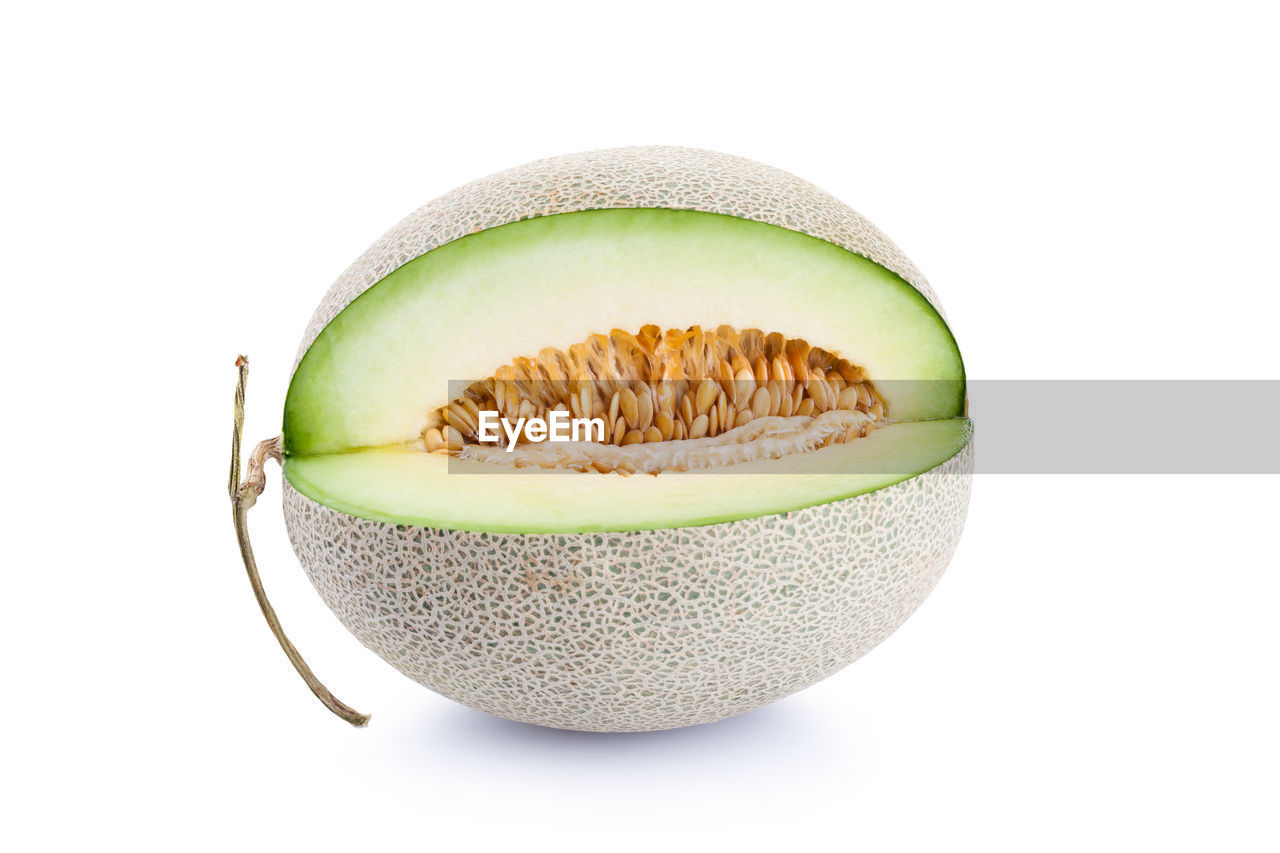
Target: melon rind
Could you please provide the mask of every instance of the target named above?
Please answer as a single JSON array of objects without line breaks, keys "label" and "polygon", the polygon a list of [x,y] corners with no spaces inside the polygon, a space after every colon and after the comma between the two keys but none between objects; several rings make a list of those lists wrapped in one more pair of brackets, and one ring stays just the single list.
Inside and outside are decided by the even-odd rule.
[{"label": "melon rind", "polygon": [[625,532],[519,535],[443,530],[362,520],[318,504],[285,484],[285,517],[294,549],[316,589],[338,618],[363,644],[415,681],[459,703],[509,719],[563,729],[595,731],[650,731],[711,722],[766,704],[821,680],[865,654],[901,625],[932,590],[949,562],[963,528],[970,491],[974,447],[970,442],[950,460],[920,476],[869,494],[782,514],[697,527]]},{"label": "melon rind", "polygon": [[579,153],[533,162],[468,183],[422,206],[381,237],[335,281],[314,313],[304,333],[294,365],[295,369],[320,332],[351,302],[396,269],[431,250],[466,235],[529,218],[587,210],[617,208],[663,208],[723,214],[774,225],[820,238],[868,259],[893,272],[919,291],[945,320],[945,313],[932,288],[911,261],[873,224],[833,196],[787,172],[749,159],[706,150],[664,146],[640,146]]}]

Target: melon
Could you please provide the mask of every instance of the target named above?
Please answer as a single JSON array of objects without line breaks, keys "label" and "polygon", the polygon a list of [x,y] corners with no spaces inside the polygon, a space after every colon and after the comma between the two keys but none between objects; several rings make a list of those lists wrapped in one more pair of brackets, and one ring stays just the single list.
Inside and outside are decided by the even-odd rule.
[{"label": "melon", "polygon": [[[463,704],[510,719],[576,731],[648,731],[711,722],[763,705],[825,678],[869,651],[902,624],[936,584],[957,545],[969,500],[973,454],[963,363],[936,296],[918,270],[870,223],[835,198],[787,173],[738,157],[692,149],[637,146],[538,161],[464,186],[422,207],[381,238],[333,284],[306,328],[286,398],[282,436],[260,445],[240,482],[239,429],[247,365],[241,367],[231,488],[241,545],[260,605],[299,673],[332,710],[357,725],[367,721],[320,686],[281,630],[256,574],[244,516],[263,486],[262,465],[271,456],[283,461],[285,521],[295,552],[323,601],[362,643],[411,679]],[[573,421],[585,430],[556,437],[554,425]]]}]

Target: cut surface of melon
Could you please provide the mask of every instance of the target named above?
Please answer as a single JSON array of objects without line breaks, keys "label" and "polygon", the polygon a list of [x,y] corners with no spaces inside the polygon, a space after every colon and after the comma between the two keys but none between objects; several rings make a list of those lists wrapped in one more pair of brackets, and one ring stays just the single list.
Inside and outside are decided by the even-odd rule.
[{"label": "cut surface of melon", "polygon": [[550,472],[538,470],[496,471],[485,463],[426,453],[416,446],[387,447],[359,452],[285,457],[285,473],[292,487],[316,502],[357,517],[394,524],[500,533],[571,533],[655,529],[702,525],[779,513],[853,497],[898,483],[941,465],[962,450],[971,438],[971,424],[965,417],[891,424],[863,438],[781,458],[740,464],[713,471],[665,472],[657,476]]},{"label": "cut surface of melon", "polygon": [[[782,513],[878,490],[942,465],[968,443],[971,425],[962,416],[965,374],[946,323],[916,289],[886,269],[832,244],[776,226],[716,214],[658,209],[615,209],[578,212],[519,221],[457,239],[404,264],[353,301],[323,330],[298,364],[284,411],[285,473],[294,489],[318,503],[360,518],[396,524],[499,533],[574,533],[687,527]],[[608,438],[599,443],[504,446],[480,443],[475,426],[479,409],[534,407],[542,415],[588,392],[585,412],[617,408],[630,387],[640,394],[644,416],[608,416]],[[679,415],[699,398],[711,426]],[[571,380],[496,380],[512,376],[565,376]],[[817,385],[804,386],[810,368]],[[796,408],[778,403],[791,394]]]},{"label": "cut surface of melon", "polygon": [[421,435],[424,413],[450,401],[450,385],[478,381],[515,357],[588,339],[591,335],[653,323],[662,328],[760,329],[806,340],[856,364],[886,392],[885,402],[894,421],[945,419],[962,414],[964,366],[944,321],[921,294],[896,275],[866,259],[824,241],[780,227],[717,214],[659,209],[611,209],[562,214],[515,222],[457,239],[404,264],[353,301],[323,330],[299,363],[286,400],[284,440],[288,456],[337,453],[406,443]]}]

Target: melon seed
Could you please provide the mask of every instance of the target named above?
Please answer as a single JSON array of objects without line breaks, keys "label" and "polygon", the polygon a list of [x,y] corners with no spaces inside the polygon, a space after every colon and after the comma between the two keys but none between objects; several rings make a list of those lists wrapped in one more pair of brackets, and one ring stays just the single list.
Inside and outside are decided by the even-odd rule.
[{"label": "melon seed", "polygon": [[475,383],[432,415],[421,436],[428,452],[454,452],[477,439],[481,410],[496,410],[506,418],[546,418],[549,412],[566,411],[576,418],[599,417],[606,421],[605,443],[618,445],[714,437],[765,416],[810,417],[834,409],[863,411],[872,423],[834,436],[832,440],[846,441],[863,436],[885,417],[885,404],[857,366],[805,341],[750,329],[740,332],[725,324],[710,332],[696,326],[683,330],[646,325],[634,336],[618,328],[562,350],[547,347],[534,358],[519,357],[498,368],[490,378]]}]

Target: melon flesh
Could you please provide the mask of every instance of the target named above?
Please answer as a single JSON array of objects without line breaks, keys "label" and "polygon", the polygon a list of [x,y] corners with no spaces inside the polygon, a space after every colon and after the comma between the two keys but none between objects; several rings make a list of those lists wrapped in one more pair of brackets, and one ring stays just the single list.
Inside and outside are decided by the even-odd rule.
[{"label": "melon flesh", "polygon": [[565,533],[614,530],[618,531],[702,525],[774,514],[843,499],[889,486],[928,471],[955,456],[968,442],[972,431],[968,419],[953,419],[892,424],[859,440],[768,461],[742,463],[713,472],[665,472],[658,476],[557,472],[528,469],[496,471],[486,463],[457,460],[404,445],[356,453],[288,457],[285,472],[293,488],[317,502],[357,517],[394,524],[503,533]]},{"label": "melon flesh", "polygon": [[[453,241],[404,264],[349,305],[327,326],[303,357],[291,385],[285,412],[286,477],[302,495],[356,517],[397,524],[489,532],[554,533],[682,527],[774,514],[855,496],[889,486],[942,464],[967,444],[971,427],[961,416],[965,380],[958,350],[942,318],[917,290],[875,263],[818,239],[771,225],[709,213],[652,209],[592,210],[516,222]],[[805,339],[855,363],[878,385],[894,421],[864,439],[773,459],[741,463],[711,472],[666,472],[656,477],[561,473],[513,477],[481,463],[423,453],[420,437],[427,411],[447,403],[454,391],[520,355],[647,323],[665,327],[754,328]]]},{"label": "melon flesh", "polygon": [[964,374],[959,352],[941,316],[917,290],[883,267],[822,240],[767,224],[702,212],[650,209],[584,211],[515,222],[455,240],[404,264],[352,302],[320,334],[297,366],[286,404],[284,432],[286,454],[308,455],[398,444],[418,439],[426,412],[449,401],[450,385],[483,379],[512,358],[566,345],[615,328],[633,330],[646,323],[668,328],[733,326],[804,339],[852,361],[891,392],[885,398],[894,421],[942,419],[962,415]]}]

